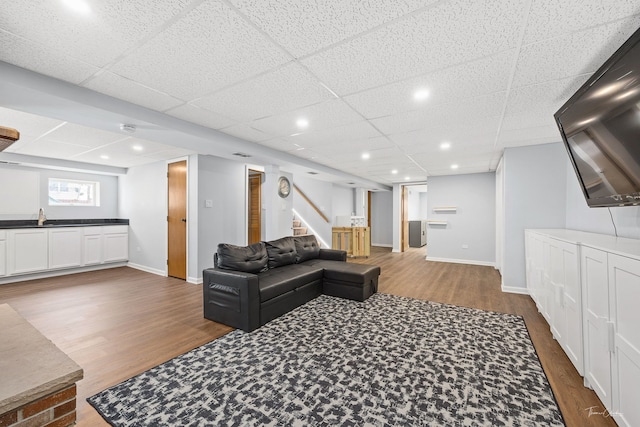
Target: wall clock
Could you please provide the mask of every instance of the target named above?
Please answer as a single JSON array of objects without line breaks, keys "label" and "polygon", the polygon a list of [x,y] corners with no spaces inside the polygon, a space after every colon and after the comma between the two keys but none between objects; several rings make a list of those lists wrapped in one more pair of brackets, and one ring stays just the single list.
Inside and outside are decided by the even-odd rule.
[{"label": "wall clock", "polygon": [[287,177],[281,176],[278,181],[278,195],[283,198],[287,198],[291,191],[291,186],[290,182]]}]

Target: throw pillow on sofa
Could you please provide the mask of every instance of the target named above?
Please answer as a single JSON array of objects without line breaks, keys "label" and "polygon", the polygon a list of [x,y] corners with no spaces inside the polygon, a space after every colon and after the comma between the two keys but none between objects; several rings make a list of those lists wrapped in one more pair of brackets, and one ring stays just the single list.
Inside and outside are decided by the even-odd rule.
[{"label": "throw pillow on sofa", "polygon": [[291,236],[271,241],[264,242],[268,256],[268,268],[270,269],[296,263],[296,249],[293,237],[289,237]]},{"label": "throw pillow on sofa", "polygon": [[296,263],[300,263],[311,259],[315,259],[319,257],[320,249],[316,237],[313,235],[308,235],[304,236],[293,236],[296,252],[297,254],[296,259]]},{"label": "throw pillow on sofa", "polygon": [[217,255],[217,267],[221,269],[240,271],[250,273],[257,273],[268,270],[268,256],[266,248],[263,242],[259,242],[248,246],[238,246],[224,243],[218,244]]}]

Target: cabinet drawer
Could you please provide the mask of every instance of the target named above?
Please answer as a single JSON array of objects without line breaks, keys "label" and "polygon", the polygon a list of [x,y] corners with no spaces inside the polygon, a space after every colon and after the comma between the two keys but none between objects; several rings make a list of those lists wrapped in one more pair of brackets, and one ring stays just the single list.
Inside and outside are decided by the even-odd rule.
[{"label": "cabinet drawer", "polygon": [[90,227],[85,227],[83,228],[85,237],[86,236],[95,235],[101,235],[103,232],[103,227],[99,226],[92,226]]},{"label": "cabinet drawer", "polygon": [[103,234],[119,234],[128,233],[129,226],[127,225],[115,225],[113,226],[106,226],[102,227],[102,230]]}]

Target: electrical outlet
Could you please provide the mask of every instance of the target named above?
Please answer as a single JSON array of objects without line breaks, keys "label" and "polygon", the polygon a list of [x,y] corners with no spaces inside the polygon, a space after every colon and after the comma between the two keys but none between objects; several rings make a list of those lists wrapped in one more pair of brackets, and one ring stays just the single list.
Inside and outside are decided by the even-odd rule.
[{"label": "electrical outlet", "polygon": [[205,208],[212,208],[213,206],[213,201],[211,200],[205,200]]}]

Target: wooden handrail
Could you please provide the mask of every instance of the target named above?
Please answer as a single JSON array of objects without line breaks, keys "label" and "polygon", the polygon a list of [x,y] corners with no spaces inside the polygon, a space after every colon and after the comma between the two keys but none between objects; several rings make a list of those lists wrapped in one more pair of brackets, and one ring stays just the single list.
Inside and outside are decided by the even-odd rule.
[{"label": "wooden handrail", "polygon": [[301,191],[294,182],[293,187],[303,198],[306,202],[310,204],[317,213],[328,223],[330,222],[329,220],[317,206]]}]

